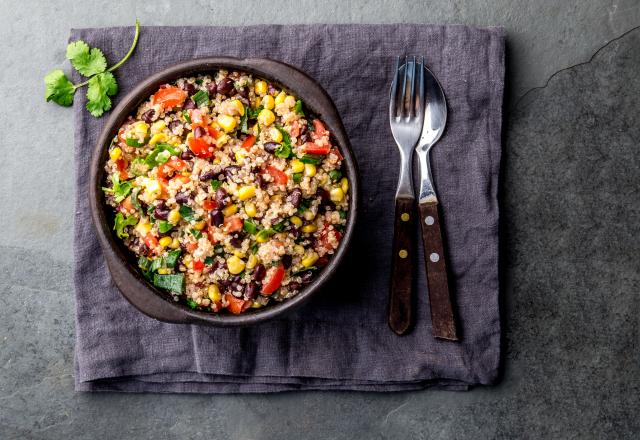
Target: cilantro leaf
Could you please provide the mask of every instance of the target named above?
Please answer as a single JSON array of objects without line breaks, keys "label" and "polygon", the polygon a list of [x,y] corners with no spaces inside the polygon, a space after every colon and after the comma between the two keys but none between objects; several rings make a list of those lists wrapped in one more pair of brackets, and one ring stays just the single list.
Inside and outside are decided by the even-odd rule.
[{"label": "cilantro leaf", "polygon": [[110,110],[112,105],[111,100],[109,97],[115,95],[118,90],[118,86],[116,80],[111,72],[104,72],[91,77],[88,82],[87,97],[87,102],[86,106],[90,113],[95,117],[99,117],[106,111]]},{"label": "cilantro leaf", "polygon": [[291,155],[292,151],[291,142],[290,138],[289,133],[280,126],[275,127],[281,132],[283,139],[281,144],[275,151],[275,156],[280,158],[287,159]]},{"label": "cilantro leaf", "polygon": [[119,203],[126,198],[133,188],[132,183],[128,181],[120,182],[118,173],[115,173],[112,177],[112,188],[102,188],[104,192],[108,192],[114,194],[114,200]]},{"label": "cilantro leaf", "polygon": [[122,213],[117,213],[115,217],[114,225],[114,229],[116,233],[119,238],[124,238],[130,235],[124,231],[126,226],[132,226],[138,224],[138,219],[134,216],[128,216],[125,218]]},{"label": "cilantro leaf", "polygon": [[62,70],[58,69],[52,71],[45,76],[44,80],[46,88],[45,93],[45,99],[47,102],[51,100],[62,106],[71,106],[73,102],[73,99],[76,88],[68,79]]},{"label": "cilantro leaf", "polygon": [[302,116],[306,116],[305,115],[303,108],[303,105],[301,100],[297,100],[295,104],[294,109],[296,112],[297,113]]},{"label": "cilantro leaf", "polygon": [[90,48],[86,42],[79,40],[69,44],[67,47],[66,56],[70,61],[74,68],[81,74],[88,77],[100,73],[104,72],[107,66],[107,62],[105,57],[101,50],[97,48]]}]

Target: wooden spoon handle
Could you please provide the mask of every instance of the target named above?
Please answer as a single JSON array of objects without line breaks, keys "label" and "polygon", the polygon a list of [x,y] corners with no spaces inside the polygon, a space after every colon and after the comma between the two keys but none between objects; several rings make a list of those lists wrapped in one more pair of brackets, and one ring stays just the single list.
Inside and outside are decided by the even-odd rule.
[{"label": "wooden spoon handle", "polygon": [[412,288],[413,268],[413,255],[414,251],[413,238],[415,223],[415,213],[414,209],[415,199],[411,197],[398,197],[395,202],[395,214],[393,248],[389,304],[389,325],[393,331],[399,335],[403,335],[410,330],[413,320]]},{"label": "wooden spoon handle", "polygon": [[432,333],[434,337],[454,341],[458,340],[449,291],[446,267],[446,260],[444,252],[440,224],[440,220],[437,201],[431,202],[421,202],[419,206],[424,252],[424,257],[427,277],[432,324]]}]

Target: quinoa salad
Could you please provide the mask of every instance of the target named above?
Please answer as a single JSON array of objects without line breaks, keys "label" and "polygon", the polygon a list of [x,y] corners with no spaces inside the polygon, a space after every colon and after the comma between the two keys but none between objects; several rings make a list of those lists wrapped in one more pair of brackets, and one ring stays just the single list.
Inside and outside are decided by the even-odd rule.
[{"label": "quinoa salad", "polygon": [[141,273],[152,284],[193,309],[209,312],[239,314],[293,297],[329,262],[339,245],[348,215],[349,181],[342,171],[343,156],[331,140],[331,134],[321,120],[312,116],[298,97],[268,81],[244,72],[220,70],[214,74],[183,78],[160,87],[120,128],[109,147],[104,192],[107,204],[113,208],[114,232],[135,256]]}]

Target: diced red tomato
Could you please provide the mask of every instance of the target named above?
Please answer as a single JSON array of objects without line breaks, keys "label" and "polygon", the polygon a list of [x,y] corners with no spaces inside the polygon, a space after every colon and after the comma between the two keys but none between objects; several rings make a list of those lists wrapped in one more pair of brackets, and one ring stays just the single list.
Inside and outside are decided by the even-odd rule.
[{"label": "diced red tomato", "polygon": [[218,139],[216,138],[220,137],[220,133],[214,128],[209,125],[209,126],[206,127],[209,135],[210,136],[215,139]]},{"label": "diced red tomato", "polygon": [[305,153],[312,154],[314,154],[325,155],[329,153],[331,146],[327,143],[320,145],[313,142],[308,142],[304,144],[304,149]]},{"label": "diced red tomato", "polygon": [[214,227],[210,225],[207,225],[206,230],[208,240],[213,244],[217,243],[216,242],[213,238],[215,231],[216,231]]},{"label": "diced red tomato", "polygon": [[243,142],[241,146],[248,151],[254,145],[256,140],[256,136],[252,135],[249,135]]},{"label": "diced red tomato", "polygon": [[189,139],[189,147],[192,152],[197,156],[201,158],[210,158],[214,153],[208,149],[212,146],[202,138],[196,138],[194,137]]},{"label": "diced red tomato", "polygon": [[291,137],[295,137],[296,138],[299,136],[300,132],[300,125],[298,121],[291,126],[290,131],[289,133]]},{"label": "diced red tomato", "polygon": [[193,260],[193,262],[192,267],[194,271],[201,271],[203,270],[205,266],[203,261],[197,260]]},{"label": "diced red tomato", "polygon": [[165,85],[158,90],[153,96],[152,101],[154,104],[158,104],[164,109],[170,109],[176,106],[182,105],[187,97],[187,92],[177,87],[173,86]]},{"label": "diced red tomato", "polygon": [[330,152],[332,154],[336,155],[340,161],[344,160],[344,158],[340,152],[337,148],[333,147]]},{"label": "diced red tomato", "polygon": [[189,243],[185,246],[188,252],[193,252],[197,249],[198,245],[197,242],[193,242]]},{"label": "diced red tomato", "polygon": [[315,119],[314,118],[313,123],[315,131],[314,133],[316,135],[314,136],[319,138],[329,134],[324,125],[319,119]]},{"label": "diced red tomato", "polygon": [[267,166],[266,168],[266,172],[272,176],[276,184],[285,184],[288,182],[288,178],[286,174],[282,171],[272,166]]},{"label": "diced red tomato", "polygon": [[127,164],[123,158],[121,158],[116,161],[116,166],[119,173],[119,177],[121,181],[129,179],[130,177],[127,171]]},{"label": "diced red tomato", "polygon": [[203,126],[208,124],[208,116],[203,114],[199,109],[191,109],[193,110],[189,110],[189,114],[191,121],[191,123],[192,127],[199,126]]},{"label": "diced red tomato", "polygon": [[225,294],[225,298],[228,303],[227,309],[233,314],[238,315],[245,311],[251,305],[251,301],[246,301],[236,297],[231,294]]},{"label": "diced red tomato", "polygon": [[126,214],[128,214],[135,209],[133,205],[131,200],[131,196],[127,196],[121,203],[119,207],[120,211]]},{"label": "diced red tomato", "polygon": [[233,216],[225,218],[224,223],[224,228],[227,233],[239,231],[243,229],[244,223],[242,219],[240,217],[236,216]]},{"label": "diced red tomato", "polygon": [[180,182],[180,186],[183,185],[190,183],[191,181],[189,176],[181,175],[177,175],[170,180],[173,182],[175,181]]},{"label": "diced red tomato", "polygon": [[183,171],[188,167],[185,161],[175,158],[177,159],[172,159],[158,167],[158,177],[166,177],[176,171]]},{"label": "diced red tomato", "polygon": [[158,177],[157,179],[160,187],[161,189],[159,196],[160,199],[166,199],[168,196],[168,181],[162,177]]},{"label": "diced red tomato", "polygon": [[157,238],[150,233],[143,237],[143,241],[148,248],[152,250],[156,248],[158,246],[158,242]]},{"label": "diced red tomato", "polygon": [[210,211],[215,209],[219,206],[218,205],[215,201],[207,199],[203,203],[203,208],[208,211]]},{"label": "diced red tomato", "polygon": [[342,237],[342,233],[334,229],[329,229],[329,225],[325,224],[320,234],[316,243],[316,248],[324,253],[337,249],[337,243],[335,246],[332,244],[331,235],[335,236],[335,240],[339,243]]},{"label": "diced red tomato", "polygon": [[264,281],[262,286],[261,293],[264,297],[270,295],[276,291],[280,286],[283,280],[285,273],[284,266],[281,264],[272,270],[271,274],[268,274]]}]

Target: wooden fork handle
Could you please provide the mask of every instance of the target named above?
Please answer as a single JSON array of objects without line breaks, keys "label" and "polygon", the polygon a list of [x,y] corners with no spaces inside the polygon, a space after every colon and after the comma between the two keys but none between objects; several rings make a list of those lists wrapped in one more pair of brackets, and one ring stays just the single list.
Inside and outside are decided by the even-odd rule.
[{"label": "wooden fork handle", "polygon": [[413,238],[415,223],[415,199],[411,197],[397,197],[395,203],[395,213],[392,264],[389,304],[389,326],[397,335],[403,335],[410,330],[413,320],[412,287],[414,251]]},{"label": "wooden fork handle", "polygon": [[433,201],[419,203],[420,219],[423,240],[424,254],[428,286],[432,325],[432,333],[434,337],[454,341],[458,340],[448,285],[445,254],[444,253],[437,199]]}]

